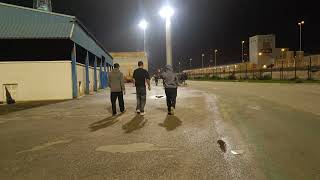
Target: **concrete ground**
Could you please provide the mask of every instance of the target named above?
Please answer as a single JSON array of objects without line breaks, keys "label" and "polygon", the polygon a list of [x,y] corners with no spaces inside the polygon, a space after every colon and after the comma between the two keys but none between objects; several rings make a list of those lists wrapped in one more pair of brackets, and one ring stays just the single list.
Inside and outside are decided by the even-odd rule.
[{"label": "concrete ground", "polygon": [[[274,84],[198,82],[189,82],[188,87],[180,87],[179,92],[178,104],[175,116],[167,116],[165,104],[164,90],[160,87],[153,87],[152,91],[148,93],[148,97],[145,117],[138,116],[134,113],[135,107],[135,99],[134,88],[129,86],[125,98],[127,110],[125,114],[112,118],[107,92],[102,92],[96,95],[82,98],[78,100],[68,101],[10,113],[0,116],[0,179],[42,179],[51,180],[106,179],[290,179],[320,179],[320,145],[319,141],[320,133],[320,85],[304,84]],[[226,142],[226,147],[221,147],[217,142]]]}]

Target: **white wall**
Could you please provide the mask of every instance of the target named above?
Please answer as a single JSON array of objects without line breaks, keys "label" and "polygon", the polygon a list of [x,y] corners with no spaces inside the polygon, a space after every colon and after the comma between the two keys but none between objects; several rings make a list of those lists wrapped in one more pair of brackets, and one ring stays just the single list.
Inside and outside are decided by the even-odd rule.
[{"label": "white wall", "polygon": [[101,88],[100,77],[100,67],[97,67],[97,86],[99,90]]},{"label": "white wall", "polygon": [[0,101],[5,101],[4,84],[17,84],[16,101],[30,101],[49,100],[53,100],[72,99],[72,86],[71,65],[71,61],[45,61],[41,62],[37,61],[26,61],[12,62],[0,62]]},{"label": "white wall", "polygon": [[89,82],[90,80],[89,88],[90,92],[94,92],[94,68],[93,67],[89,67]]},{"label": "white wall", "polygon": [[78,96],[83,96],[85,95],[86,81],[86,74],[85,65],[78,63],[77,62],[76,70],[77,74],[77,78],[78,84],[77,82],[78,88]]}]

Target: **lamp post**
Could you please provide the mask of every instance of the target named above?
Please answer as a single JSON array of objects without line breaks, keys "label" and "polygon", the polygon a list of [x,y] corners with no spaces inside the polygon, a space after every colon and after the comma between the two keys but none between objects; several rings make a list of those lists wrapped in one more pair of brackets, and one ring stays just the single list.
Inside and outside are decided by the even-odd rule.
[{"label": "lamp post", "polygon": [[166,22],[166,57],[167,65],[172,65],[172,52],[171,35],[171,17],[173,16],[174,12],[174,10],[169,6],[164,6],[160,11],[159,13],[161,17],[165,18]]},{"label": "lamp post", "polygon": [[281,55],[282,57],[280,58],[284,59],[284,55],[285,49],[283,47],[281,50]]},{"label": "lamp post", "polygon": [[179,73],[181,73],[181,62],[179,60]]},{"label": "lamp post", "polygon": [[192,58],[189,59],[190,63],[190,69],[192,69]]},{"label": "lamp post", "polygon": [[305,23],[306,22],[302,21],[298,23],[300,31],[300,51],[302,51],[302,27]]},{"label": "lamp post", "polygon": [[143,20],[140,21],[139,26],[143,31],[144,35],[144,51],[146,54],[146,30],[148,26],[148,22],[147,21],[143,19]]},{"label": "lamp post", "polygon": [[217,54],[218,50],[216,48],[214,52],[215,54],[215,68],[217,65]]},{"label": "lamp post", "polygon": [[202,54],[202,68],[204,68],[204,58],[205,54]]},{"label": "lamp post", "polygon": [[244,45],[245,41],[242,41],[242,63],[244,63]]}]

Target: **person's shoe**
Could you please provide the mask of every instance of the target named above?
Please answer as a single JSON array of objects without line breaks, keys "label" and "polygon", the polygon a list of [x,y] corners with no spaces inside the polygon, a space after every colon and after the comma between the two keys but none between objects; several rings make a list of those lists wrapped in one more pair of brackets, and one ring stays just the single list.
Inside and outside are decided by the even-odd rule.
[{"label": "person's shoe", "polygon": [[139,114],[140,114],[140,110],[136,110],[136,113]]},{"label": "person's shoe", "polygon": [[141,112],[140,114],[141,116],[145,116],[146,113],[145,112]]},{"label": "person's shoe", "polygon": [[175,111],[174,113],[175,109],[174,107],[171,107],[171,113],[170,111],[171,115],[174,115]]},{"label": "person's shoe", "polygon": [[111,115],[114,117],[118,115],[116,114]]}]

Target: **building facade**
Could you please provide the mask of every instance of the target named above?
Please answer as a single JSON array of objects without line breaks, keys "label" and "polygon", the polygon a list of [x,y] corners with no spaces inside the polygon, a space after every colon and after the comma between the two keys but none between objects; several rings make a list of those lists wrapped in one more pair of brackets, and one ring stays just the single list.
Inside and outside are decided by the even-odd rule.
[{"label": "building facade", "polygon": [[250,63],[256,64],[259,65],[268,65],[273,63],[274,59],[279,52],[278,51],[276,48],[276,39],[275,35],[271,34],[272,35],[257,35],[249,38],[249,55]]},{"label": "building facade", "polygon": [[132,80],[133,72],[137,67],[138,69],[138,63],[139,61],[143,61],[144,63],[144,68],[148,70],[148,59],[145,52],[113,52],[111,53],[110,53],[114,59],[113,59],[115,64],[116,63],[120,64],[121,71],[122,71],[125,77],[125,79],[127,82],[131,82]]},{"label": "building facade", "polygon": [[113,67],[113,61],[112,57],[90,32],[86,28],[76,17],[35,9],[0,3],[0,62],[0,103],[5,103],[9,95],[17,101],[59,100],[77,98],[86,94],[89,94],[107,87],[107,72]]}]

